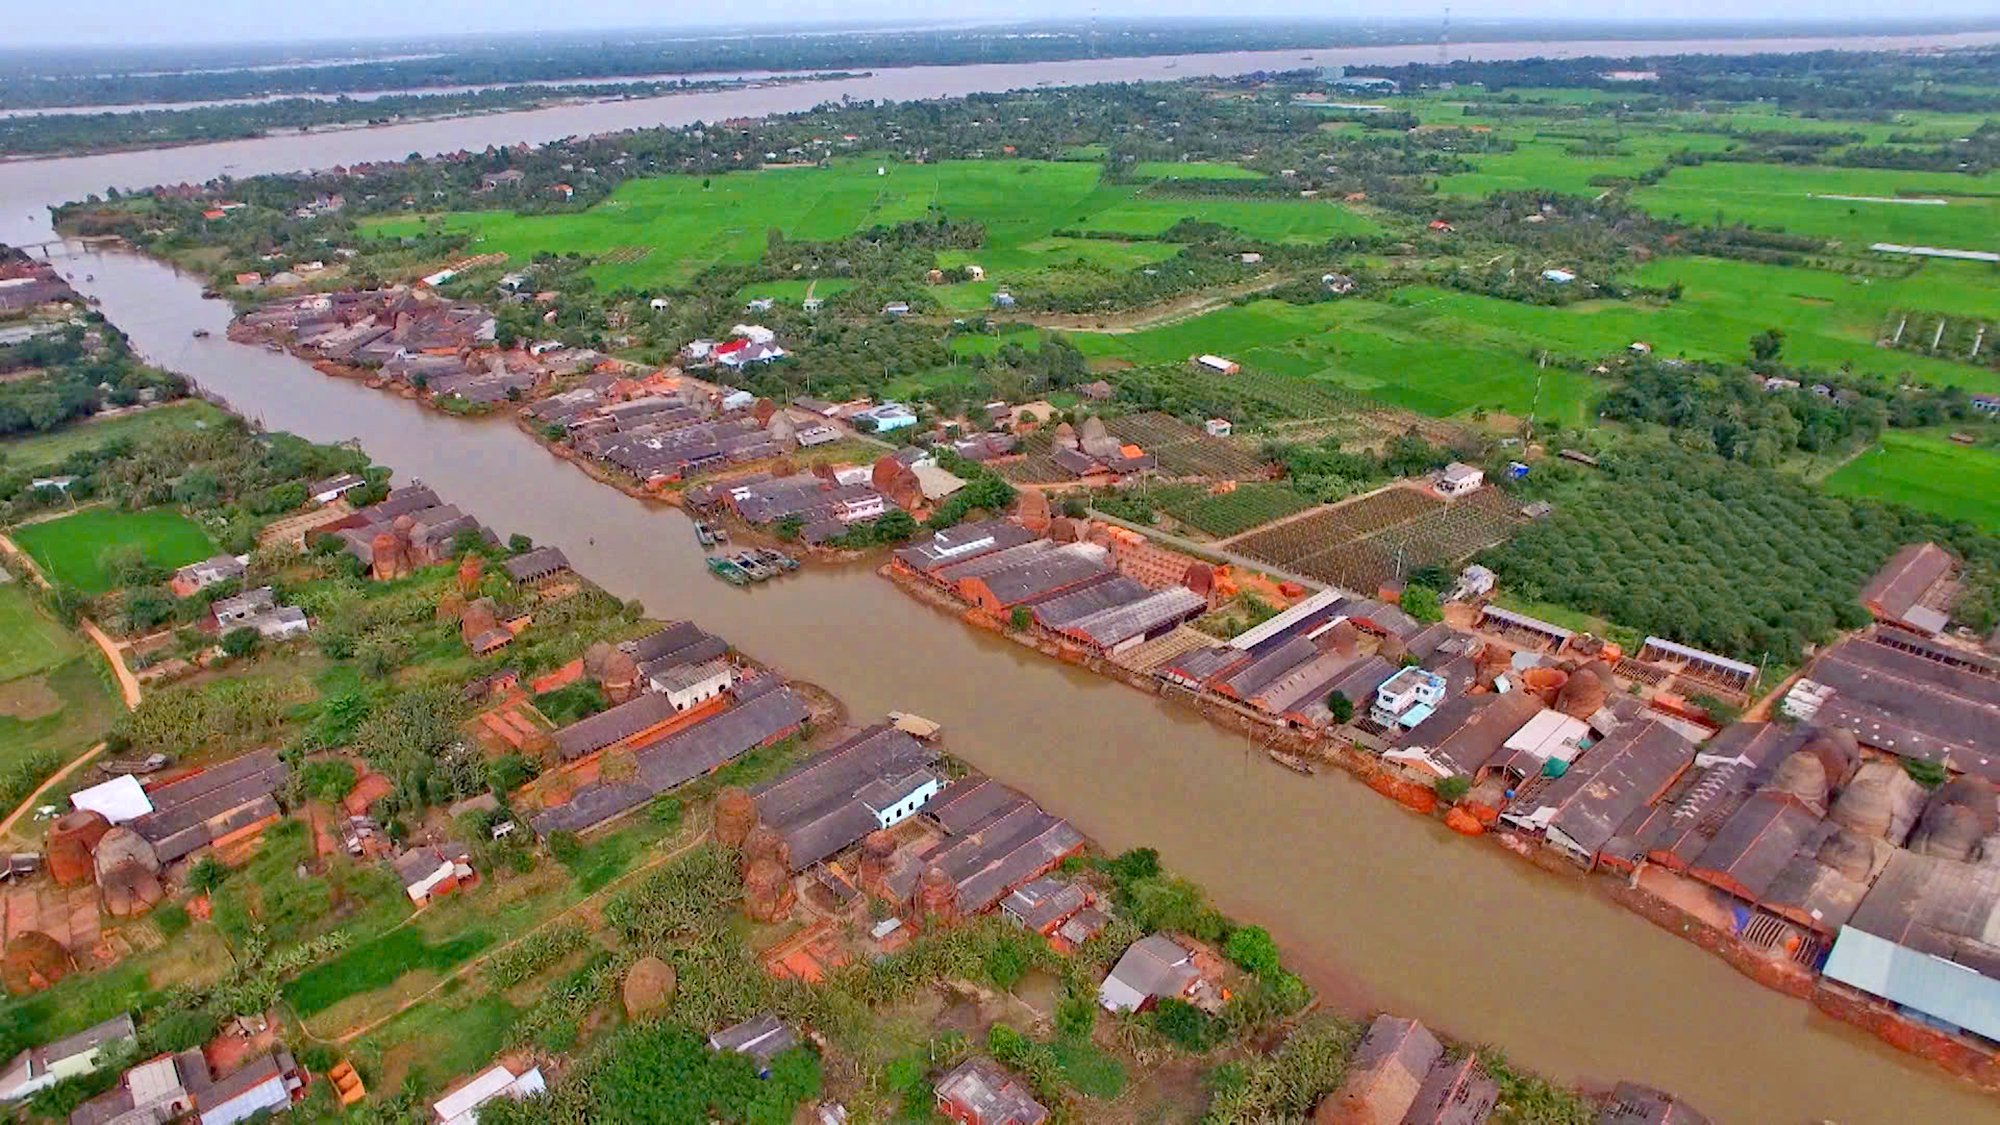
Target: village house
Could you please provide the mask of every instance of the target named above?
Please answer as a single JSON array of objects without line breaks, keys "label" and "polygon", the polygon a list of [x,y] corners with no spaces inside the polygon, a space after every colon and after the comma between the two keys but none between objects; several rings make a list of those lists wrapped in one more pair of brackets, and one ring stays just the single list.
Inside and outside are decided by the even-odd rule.
[{"label": "village house", "polygon": [[1369,712],[1369,718],[1382,727],[1409,730],[1423,723],[1443,701],[1447,690],[1446,680],[1436,673],[1414,666],[1401,670],[1377,688]]},{"label": "village house", "polygon": [[726,1028],[709,1037],[709,1049],[719,1052],[735,1052],[749,1057],[756,1065],[759,1077],[768,1077],[774,1059],[783,1052],[799,1045],[799,1039],[792,1029],[774,1015],[766,1013],[755,1016]]},{"label": "village house", "polygon": [[1099,988],[1099,1004],[1112,1013],[1147,1010],[1163,999],[1180,999],[1209,1011],[1219,1008],[1225,997],[1216,981],[1206,973],[1197,953],[1165,933],[1155,933],[1129,946]]},{"label": "village house", "polygon": [[1190,361],[1195,368],[1212,374],[1235,375],[1240,373],[1242,367],[1236,362],[1214,354],[1199,354]]},{"label": "village house", "polygon": [[24,1099],[67,1078],[79,1077],[95,1072],[108,1048],[137,1041],[137,1032],[130,1014],[122,1014],[77,1033],[42,1046],[30,1048],[17,1054],[0,1075],[0,1101],[12,1102]]},{"label": "village house", "polygon": [[210,608],[217,632],[226,634],[237,629],[251,629],[267,640],[283,640],[304,635],[310,630],[310,623],[303,610],[296,607],[277,605],[274,588],[266,586],[228,598],[218,599]]},{"label": "village house", "polygon": [[394,860],[393,866],[406,893],[414,904],[420,907],[473,881],[477,877],[470,863],[469,852],[460,845],[447,843],[440,845],[424,845],[408,850]]},{"label": "village house", "polygon": [[1430,1030],[1415,1020],[1385,1015],[1375,1018],[1357,1047],[1341,1087],[1323,1101],[1312,1117],[1316,1125],[1482,1125],[1498,1102],[1498,1084],[1485,1075],[1472,1051],[1453,1059]]},{"label": "village house", "polygon": [[69,1115],[69,1125],[148,1125],[181,1118],[195,1110],[195,1092],[206,1088],[210,1082],[208,1065],[199,1048],[159,1056],[136,1065],[125,1071],[112,1089],[80,1105]]},{"label": "village house", "polygon": [[248,556],[217,555],[211,558],[182,567],[176,571],[169,583],[170,590],[178,597],[185,598],[199,591],[225,582],[242,580],[247,571]]},{"label": "village house", "polygon": [[226,851],[253,839],[283,815],[274,795],[283,788],[289,771],[274,750],[258,750],[148,791],[129,774],[77,792],[70,798],[74,807],[98,812],[112,824],[128,826],[150,845],[160,864],[171,863],[207,846]]},{"label": "village house", "polygon": [[1049,1111],[1032,1097],[1027,1087],[989,1058],[976,1056],[967,1059],[937,1081],[935,1091],[938,1112],[950,1120],[966,1125],[1041,1125],[1048,1120]]},{"label": "village house", "polygon": [[289,1053],[281,1049],[258,1057],[194,1094],[200,1125],[229,1125],[288,1109],[295,1097],[302,1095],[307,1079]]},{"label": "village house", "polygon": [[1484,483],[1484,471],[1478,468],[1459,462],[1453,462],[1440,472],[1435,485],[1436,491],[1444,496],[1453,498],[1466,495],[1480,488]]},{"label": "village house", "polygon": [[315,503],[323,505],[328,504],[352,491],[366,487],[367,481],[357,474],[348,473],[312,482],[308,487],[308,496]]}]

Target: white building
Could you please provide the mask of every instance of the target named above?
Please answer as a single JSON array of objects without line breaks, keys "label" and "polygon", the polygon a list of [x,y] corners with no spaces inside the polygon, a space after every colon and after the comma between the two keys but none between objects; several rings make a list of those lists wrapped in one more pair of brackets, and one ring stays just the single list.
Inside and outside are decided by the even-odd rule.
[{"label": "white building", "polygon": [[1447,690],[1447,683],[1441,676],[1420,667],[1403,668],[1377,689],[1370,710],[1370,719],[1385,727],[1413,728],[1425,720],[1443,700]]},{"label": "white building", "polygon": [[737,673],[734,665],[725,660],[715,660],[705,663],[669,669],[651,678],[649,684],[652,690],[665,696],[676,711],[683,711],[715,697],[737,682]]},{"label": "white building", "polygon": [[411,901],[420,906],[472,879],[474,872],[463,849],[449,844],[443,848],[427,845],[409,850],[394,860],[393,865]]},{"label": "white building", "polygon": [[941,790],[942,784],[937,775],[924,767],[902,777],[878,780],[860,790],[855,796],[875,817],[879,828],[886,829],[913,815]]},{"label": "white building", "polygon": [[1462,496],[1480,488],[1484,482],[1484,470],[1459,462],[1453,462],[1442,471],[1435,489],[1441,494],[1448,497]]},{"label": "white building", "polygon": [[764,326],[753,324],[737,324],[730,330],[733,336],[745,339],[757,344],[769,344],[775,341],[776,337],[775,331]]},{"label": "white building", "polygon": [[130,1014],[122,1014],[114,1018],[44,1046],[31,1048],[18,1054],[0,1074],[0,1101],[19,1101],[66,1078],[89,1074],[97,1069],[107,1046],[136,1041],[136,1030]]},{"label": "white building", "polygon": [[1212,418],[1206,421],[1204,425],[1205,432],[1210,436],[1223,437],[1231,436],[1233,429],[1232,423],[1226,419]]},{"label": "white building", "polygon": [[1212,354],[1203,354],[1196,357],[1194,361],[1197,367],[1216,373],[1227,375],[1238,374],[1241,369],[1239,364],[1224,357]]},{"label": "white building", "polygon": [[531,1067],[518,1074],[504,1065],[496,1064],[438,1100],[433,1106],[434,1119],[441,1125],[478,1125],[477,1108],[499,1097],[520,1100],[545,1092],[546,1084],[539,1068]]},{"label": "white building", "polygon": [[1576,280],[1576,274],[1571,271],[1557,268],[1552,268],[1542,271],[1541,278],[1553,284],[1566,285]]}]

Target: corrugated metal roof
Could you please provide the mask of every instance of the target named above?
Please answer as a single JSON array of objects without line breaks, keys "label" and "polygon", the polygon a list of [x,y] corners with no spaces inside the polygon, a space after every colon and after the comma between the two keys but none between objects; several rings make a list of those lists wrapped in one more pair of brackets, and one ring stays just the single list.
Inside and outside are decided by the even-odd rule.
[{"label": "corrugated metal roof", "polygon": [[1993,1040],[2000,1040],[2000,981],[1943,958],[1915,951],[1851,926],[1842,928],[1823,970],[1824,976]]}]

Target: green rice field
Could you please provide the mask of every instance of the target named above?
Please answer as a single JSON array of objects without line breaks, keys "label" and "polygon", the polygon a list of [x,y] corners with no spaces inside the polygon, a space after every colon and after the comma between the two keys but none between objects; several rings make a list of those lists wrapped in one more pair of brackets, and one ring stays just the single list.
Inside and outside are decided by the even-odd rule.
[{"label": "green rice field", "polygon": [[103,565],[108,551],[123,546],[136,546],[151,564],[172,569],[215,555],[216,545],[202,528],[172,509],[156,508],[133,512],[94,508],[55,520],[23,526],[14,532],[14,539],[49,577],[92,595],[109,592],[114,581]]},{"label": "green rice field", "polygon": [[1938,433],[1893,431],[1885,433],[1879,446],[1863,453],[1830,475],[1824,483],[1827,490],[1838,495],[1863,495],[1901,503],[1950,518],[1968,521],[1990,532],[2000,532],[2000,449],[1959,445]]},{"label": "green rice field", "polygon": [[1142,197],[1143,185],[1103,185],[1099,166],[1088,163],[962,160],[923,165],[856,159],[825,168],[783,168],[708,177],[664,176],[625,183],[606,201],[584,212],[550,215],[474,212],[383,220],[369,225],[378,236],[400,236],[418,232],[428,221],[475,233],[474,249],[525,261],[542,251],[577,252],[599,259],[589,272],[603,285],[642,287],[682,283],[710,265],[751,263],[761,257],[771,228],[798,240],[832,240],[876,226],[906,222],[937,213],[986,225],[989,280],[1004,284],[1014,270],[1102,252],[1050,237],[1059,229],[1102,231],[1150,239],[1186,217],[1216,222],[1257,238],[1308,242],[1374,229],[1373,222],[1332,202],[1299,200],[1224,200]]},{"label": "green rice field", "polygon": [[1874,242],[2000,251],[2000,172],[1976,177],[1950,173],[1721,162],[1674,169],[1660,182],[1633,192],[1633,202],[1653,213],[1693,224],[1738,223],[1839,240],[1848,250],[1862,250]]}]

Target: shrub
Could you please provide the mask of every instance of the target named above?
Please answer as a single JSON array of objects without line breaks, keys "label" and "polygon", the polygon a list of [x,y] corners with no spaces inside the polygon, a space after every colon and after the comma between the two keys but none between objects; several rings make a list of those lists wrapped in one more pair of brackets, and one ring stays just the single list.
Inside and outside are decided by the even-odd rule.
[{"label": "shrub", "polygon": [[1337,690],[1330,693],[1326,701],[1329,711],[1337,724],[1345,724],[1353,718],[1355,707],[1353,701]]},{"label": "shrub", "polygon": [[338,759],[309,762],[303,770],[301,777],[303,789],[308,796],[329,803],[336,803],[352,791],[357,779],[357,772],[350,763]]},{"label": "shrub", "polygon": [[202,893],[212,893],[225,882],[229,874],[228,869],[212,855],[203,855],[189,870],[187,881],[189,886]]},{"label": "shrub", "polygon": [[1212,1044],[1212,1020],[1206,1013],[1188,1002],[1173,998],[1161,999],[1151,1015],[1153,1027],[1163,1038],[1187,1051],[1198,1053],[1206,1051]]},{"label": "shrub", "polygon": [[1231,961],[1244,970],[1261,975],[1280,968],[1280,957],[1274,941],[1263,927],[1251,925],[1239,927],[1231,932],[1225,944],[1225,953]]},{"label": "shrub", "polygon": [[1447,804],[1455,804],[1469,793],[1471,786],[1470,780],[1462,776],[1455,775],[1439,780],[1434,787],[1437,798]]},{"label": "shrub", "polygon": [[534,779],[539,774],[539,766],[535,761],[520,754],[506,754],[490,762],[487,767],[488,783],[496,794],[508,793]]}]

